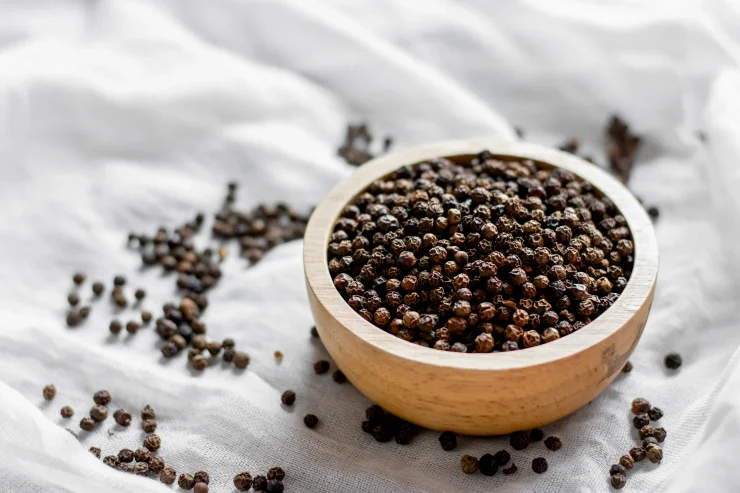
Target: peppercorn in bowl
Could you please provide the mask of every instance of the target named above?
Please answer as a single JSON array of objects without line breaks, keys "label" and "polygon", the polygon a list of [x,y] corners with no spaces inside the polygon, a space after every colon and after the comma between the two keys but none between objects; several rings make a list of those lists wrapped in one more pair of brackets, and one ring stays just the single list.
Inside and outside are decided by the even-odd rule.
[{"label": "peppercorn in bowl", "polygon": [[385,156],[365,164],[349,179],[336,187],[315,209],[305,233],[304,260],[309,298],[319,333],[327,349],[351,382],[376,403],[405,419],[424,427],[476,435],[501,434],[546,424],[567,415],[593,399],[618,373],[637,343],[647,319],[657,273],[657,244],[648,215],[626,188],[601,169],[570,154],[527,143],[484,140],[446,142]]}]

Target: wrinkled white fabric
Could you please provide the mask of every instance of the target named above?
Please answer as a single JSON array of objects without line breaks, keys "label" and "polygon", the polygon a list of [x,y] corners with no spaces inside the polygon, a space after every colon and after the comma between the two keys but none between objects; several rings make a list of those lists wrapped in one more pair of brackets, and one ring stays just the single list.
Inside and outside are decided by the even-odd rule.
[{"label": "wrinkled white fabric", "polygon": [[[92,404],[91,393],[104,387],[114,395],[111,410],[122,406],[136,414],[148,402],[158,411],[163,458],[179,472],[210,471],[212,492],[233,491],[232,476],[244,470],[257,474],[276,464],[287,468],[286,492],[610,491],[607,469],[637,441],[629,410],[630,399],[643,395],[665,411],[665,459],[661,465],[642,463],[628,473],[628,491],[740,492],[740,477],[733,468],[740,451],[740,392],[737,257],[733,243],[740,240],[740,70],[740,8],[730,0],[652,2],[560,0],[537,1],[243,0],[200,1],[0,0],[0,273],[0,492],[162,492],[175,487],[111,470],[86,451],[95,444],[106,454],[138,446],[143,436],[138,420],[126,431],[109,421],[76,440],[70,433]],[[634,372],[621,376],[591,404],[544,430],[563,439],[563,450],[550,453],[540,442],[512,456],[520,471],[511,477],[461,474],[458,457],[509,448],[506,439],[461,437],[456,452],[441,451],[436,433],[424,432],[409,446],[377,443],[359,430],[367,399],[352,387],[312,373],[312,363],[327,353],[308,333],[312,323],[303,285],[300,241],[282,245],[249,270],[233,244],[205,318],[212,337],[232,336],[253,358],[246,373],[224,366],[193,375],[184,356],[163,361],[151,327],[134,336],[110,336],[106,327],[113,314],[107,296],[95,303],[89,320],[75,330],[64,327],[65,298],[74,270],[88,273],[83,299],[86,304],[92,280],[126,274],[130,299],[135,286],[149,290],[142,307],[155,310],[174,296],[172,277],[139,270],[140,259],[124,246],[128,231],[153,232],[160,224],[175,226],[200,211],[215,212],[229,179],[241,182],[238,203],[245,208],[262,201],[284,200],[305,212],[352,169],[334,155],[347,121],[368,120],[376,133],[395,135],[397,149],[441,139],[488,135],[513,137],[513,126],[523,127],[529,140],[554,145],[571,136],[581,136],[586,152],[601,158],[602,131],[609,114],[616,111],[632,124],[644,143],[629,186],[662,214],[656,227],[662,262],[649,324],[632,358]],[[674,373],[661,362],[669,349],[682,353],[685,365]],[[279,395],[289,387],[299,394],[294,408],[282,409]],[[551,468],[542,476],[531,472],[531,459],[546,456]],[[57,385],[57,399],[46,404],[40,391],[47,382]],[[301,418],[310,411],[321,417],[317,430],[307,430]],[[58,413],[67,403],[76,409],[68,423]],[[139,315],[130,307],[117,315],[124,322]],[[277,348],[286,355],[280,365],[272,357]]]}]

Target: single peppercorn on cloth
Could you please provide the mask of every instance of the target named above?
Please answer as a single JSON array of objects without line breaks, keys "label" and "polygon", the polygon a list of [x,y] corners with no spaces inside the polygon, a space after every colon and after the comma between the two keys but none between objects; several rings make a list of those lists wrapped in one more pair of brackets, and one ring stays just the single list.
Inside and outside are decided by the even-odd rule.
[{"label": "single peppercorn on cloth", "polygon": [[[179,473],[210,472],[212,493],[231,492],[236,473],[265,474],[272,465],[285,467],[287,492],[608,492],[610,466],[638,442],[629,408],[633,397],[645,397],[666,412],[660,423],[667,431],[662,465],[641,462],[628,472],[625,492],[740,492],[740,476],[734,463],[740,454],[740,392],[737,252],[740,210],[740,7],[730,0],[656,2],[552,0],[545,1],[235,0],[205,1],[0,0],[0,252],[0,492],[165,492],[177,487],[110,469],[86,450],[96,445],[105,456],[142,445],[140,410],[148,403],[156,410],[162,458]],[[424,431],[407,446],[376,442],[359,428],[369,401],[351,386],[314,373],[312,363],[328,357],[319,340],[310,336],[312,321],[304,291],[300,241],[279,246],[250,268],[232,244],[205,316],[210,338],[232,337],[252,358],[245,372],[220,363],[200,374],[189,367],[184,354],[168,361],[161,357],[152,324],[134,334],[111,335],[106,327],[114,316],[124,323],[175,299],[172,277],[140,269],[140,258],[124,244],[129,231],[153,234],[158,226],[174,227],[201,211],[213,217],[229,180],[239,181],[238,207],[280,200],[305,213],[340,180],[354,172],[335,155],[349,121],[367,120],[378,135],[393,135],[396,149],[441,139],[489,135],[515,139],[514,126],[522,127],[528,140],[553,145],[579,136],[584,153],[603,163],[603,128],[613,111],[627,121],[643,143],[629,185],[648,205],[661,209],[656,227],[661,253],[660,277],[649,323],[631,361],[635,366],[585,408],[544,428],[545,436],[559,436],[563,449],[549,452],[541,441],[514,452],[505,438],[459,437],[455,451],[442,451],[435,432]],[[519,470],[512,476],[462,473],[460,456],[492,453],[507,448]],[[89,318],[73,330],[65,326],[66,299],[76,270],[88,275],[78,295],[93,308]],[[138,286],[147,289],[145,301],[114,313],[108,297],[115,274],[126,275],[129,299]],[[89,433],[78,428],[101,388],[110,391],[109,417]],[[684,356],[681,369],[665,369],[662,357],[671,350]],[[111,414],[122,407],[135,417],[128,429],[115,424]],[[106,283],[101,301],[90,301],[93,280]],[[532,472],[532,460],[543,456],[550,466],[542,475]],[[279,397],[287,389],[297,392],[294,406],[283,407]],[[44,402],[42,388],[55,383],[56,399]],[[311,431],[302,422],[309,412],[321,420]],[[65,404],[75,409],[72,419],[59,414]]]}]

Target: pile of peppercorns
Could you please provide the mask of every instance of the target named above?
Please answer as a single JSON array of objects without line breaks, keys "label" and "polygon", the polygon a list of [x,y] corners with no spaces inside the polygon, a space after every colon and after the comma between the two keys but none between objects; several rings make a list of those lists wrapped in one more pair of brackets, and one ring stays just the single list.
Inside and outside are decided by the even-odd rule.
[{"label": "pile of peppercorns", "polygon": [[335,285],[351,307],[365,319],[393,335],[425,347],[462,352],[488,352],[517,350],[553,341],[580,329],[611,306],[625,287],[633,266],[633,245],[626,221],[608,197],[601,197],[592,185],[566,170],[549,168],[529,160],[503,160],[485,151],[471,159],[452,161],[442,158],[403,168],[373,183],[344,209],[335,225],[328,248],[328,265]]},{"label": "pile of peppercorns", "polygon": [[663,412],[660,408],[653,406],[646,400],[642,398],[637,398],[632,401],[631,411],[634,415],[633,424],[639,431],[639,437],[642,442],[641,446],[634,447],[619,459],[619,463],[610,467],[611,485],[616,489],[622,489],[626,484],[626,477],[627,471],[633,468],[636,462],[640,462],[646,458],[654,464],[659,464],[663,458],[663,449],[659,444],[666,440],[667,433],[665,429],[661,427],[652,428],[649,422],[660,420],[663,416]]}]

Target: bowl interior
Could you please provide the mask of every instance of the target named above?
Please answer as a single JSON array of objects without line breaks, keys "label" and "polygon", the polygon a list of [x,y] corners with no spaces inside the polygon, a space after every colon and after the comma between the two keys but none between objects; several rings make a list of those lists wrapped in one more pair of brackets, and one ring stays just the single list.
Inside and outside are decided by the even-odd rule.
[{"label": "bowl interior", "polygon": [[[571,356],[603,340],[624,325],[642,305],[651,292],[657,275],[658,259],[657,245],[651,221],[635,197],[618,181],[602,169],[571,154],[534,144],[483,139],[452,141],[407,150],[378,158],[363,165],[353,176],[336,186],[314,211],[305,234],[304,263],[308,285],[318,299],[342,325],[377,348],[397,356],[427,364],[486,371],[536,365]],[[635,251],[632,274],[624,291],[611,307],[582,329],[550,343],[517,351],[495,353],[459,353],[425,348],[398,338],[367,322],[350,307],[335,288],[329,272],[326,252],[333,227],[343,208],[359,194],[373,181],[388,175],[401,167],[440,157],[456,161],[470,158],[485,149],[502,159],[531,159],[547,167],[558,167],[567,169],[593,185],[600,193],[609,197],[625,218],[632,234]]]}]

